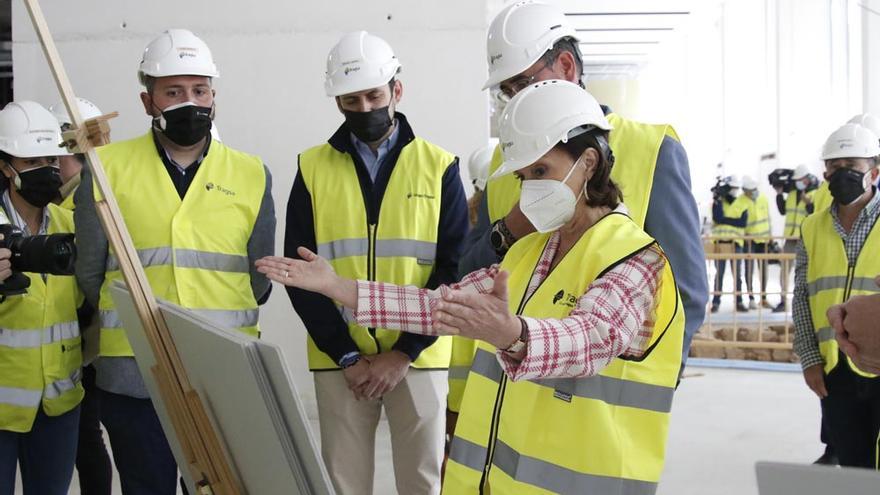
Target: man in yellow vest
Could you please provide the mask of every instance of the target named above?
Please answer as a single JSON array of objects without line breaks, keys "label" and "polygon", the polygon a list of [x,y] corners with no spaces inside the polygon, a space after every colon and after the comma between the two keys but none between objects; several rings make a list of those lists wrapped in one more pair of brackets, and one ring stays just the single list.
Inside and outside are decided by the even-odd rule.
[{"label": "man in yellow vest", "polygon": [[[634,221],[658,241],[666,253],[675,272],[686,316],[686,322],[682,368],[687,357],[691,339],[703,322],[709,291],[698,209],[692,193],[687,155],[673,128],[668,125],[649,125],[627,119],[602,106],[614,128],[610,134],[610,143],[617,157],[611,176],[622,187],[625,203]],[[524,1],[511,4],[499,12],[490,25],[487,37],[487,59],[490,74],[483,88],[500,92],[502,98],[508,99],[531,83],[551,79],[561,79],[584,86],[584,66],[578,43],[585,41],[558,7],[534,1]],[[500,262],[504,254],[514,242],[535,230],[517,206],[521,185],[512,175],[488,181],[485,206],[478,213],[478,222],[468,235],[459,270],[460,275]],[[448,404],[453,413],[457,411],[475,345],[470,345],[470,351],[454,354],[450,374],[450,396]],[[495,150],[490,174],[500,167],[502,156],[500,147]]]},{"label": "man in yellow vest", "polygon": [[[404,88],[397,76],[401,66],[388,42],[361,30],[343,36],[328,55],[325,83],[326,94],[333,98],[345,121],[326,142],[299,154],[299,167],[289,199],[285,240],[285,255],[294,258],[300,245],[320,254],[341,274],[355,278],[432,288],[455,281],[460,248],[467,229],[467,207],[456,156],[416,136],[406,117],[397,111]],[[375,434],[383,408],[390,426],[397,491],[402,494],[439,494],[447,371],[452,340],[360,326],[333,299],[314,293],[289,287],[290,300],[307,328],[309,367],[314,373],[323,457],[338,494],[371,494],[373,489]]]},{"label": "man in yellow vest", "polygon": [[[100,423],[100,390],[95,386],[96,372],[92,363],[97,356],[100,326],[95,318],[95,308],[86,302],[80,309],[78,317],[83,343],[83,376],[82,383],[86,393],[81,406],[76,466],[81,493],[101,495],[110,494],[112,489],[112,464],[104,442],[104,435]],[[73,211],[75,207],[74,202],[74,194],[81,181],[81,171],[86,162],[85,154],[77,154],[58,157],[61,180],[60,197],[56,200],[61,207]],[[58,121],[62,132],[68,131],[72,126],[72,121],[62,100],[47,108]],[[81,118],[87,120],[103,115],[101,111],[93,102],[77,96],[76,102]],[[95,136],[99,143],[91,143],[96,146],[109,142],[109,135]]]},{"label": "man in yellow vest", "polygon": [[876,443],[880,429],[880,386],[875,375],[861,369],[839,349],[828,315],[829,309],[854,297],[879,293],[874,278],[880,271],[880,228],[876,225],[880,216],[880,196],[873,185],[879,174],[880,144],[876,135],[858,124],[846,124],[830,135],[824,146],[825,175],[833,200],[831,208],[809,217],[804,221],[797,256],[793,306],[796,331],[794,345],[802,365],[806,384],[821,400],[825,426],[841,466],[876,467]]},{"label": "man in yellow vest", "polygon": [[[713,189],[713,236],[723,239],[716,242],[722,245],[733,246],[733,253],[738,254],[743,252],[744,244],[743,237],[749,221],[748,211],[749,207],[748,200],[741,195],[742,181],[738,176],[729,176],[722,179],[720,183]],[[714,291],[711,308],[712,313],[718,312],[720,305],[726,264],[730,264],[736,295],[736,312],[747,312],[748,308],[743,304],[742,291],[742,281],[743,277],[742,264],[740,260],[723,260],[716,260],[716,269]]]},{"label": "man in yellow vest", "polygon": [[[74,277],[25,273],[30,282],[26,294],[10,295],[0,303],[0,492],[11,494],[16,490],[16,467],[20,467],[23,492],[50,495],[67,495],[76,456],[80,403],[84,394],[82,383],[82,357],[77,311],[83,299]],[[0,113],[0,157],[3,176],[0,203],[0,223],[13,225],[25,236],[73,233],[73,220],[70,212],[51,203],[57,196],[61,183],[57,154],[67,154],[59,148],[61,137],[57,120],[43,107],[31,100],[9,103]]]},{"label": "man in yellow vest", "polygon": [[[743,199],[748,206],[748,222],[744,232],[747,237],[757,237],[746,241],[746,253],[764,254],[768,252],[767,248],[769,244],[771,232],[771,226],[769,214],[769,203],[766,197],[758,189],[758,182],[750,176],[745,176],[743,180]],[[755,260],[746,260],[745,275],[747,289],[749,293],[749,309],[757,309],[753,287]],[[765,308],[772,309],[773,307],[767,299],[767,262],[763,260],[758,263],[760,275],[760,303]]]},{"label": "man in yellow vest", "polygon": [[[780,186],[776,186],[776,203],[778,211],[785,219],[783,234],[786,238],[783,248],[783,253],[792,254],[796,253],[799,240],[795,238],[800,235],[801,224],[807,216],[813,213],[815,209],[813,201],[817,181],[807,166],[802,164],[795,169],[792,178],[794,182],[794,190],[786,191]],[[780,273],[780,284],[783,294],[779,303],[773,312],[785,312],[787,308],[787,300],[786,295],[789,289],[789,279],[792,267],[791,263],[782,262]]]},{"label": "man in yellow vest", "polygon": [[[175,303],[219,324],[257,337],[258,333],[259,304],[267,299],[270,288],[267,278],[254,271],[254,261],[274,250],[275,219],[269,171],[259,158],[233,149],[209,137],[216,102],[211,80],[219,75],[208,46],[188,30],[170,29],[153,40],[145,50],[138,75],[145,89],[140,95],[145,111],[152,119],[151,128],[141,137],[104,146],[97,149],[155,296]],[[102,391],[102,420],[108,433],[124,493],[175,494],[178,470],[109,293],[110,284],[121,279],[118,261],[109,248],[96,214],[95,202],[99,197],[86,170],[75,197],[78,252],[77,275],[87,297],[98,309],[101,321],[100,356],[95,362],[97,387]]]}]

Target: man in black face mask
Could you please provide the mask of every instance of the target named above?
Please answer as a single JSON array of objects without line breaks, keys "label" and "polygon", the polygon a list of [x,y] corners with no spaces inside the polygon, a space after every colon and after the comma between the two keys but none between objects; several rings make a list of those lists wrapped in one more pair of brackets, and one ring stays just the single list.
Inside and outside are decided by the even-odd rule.
[{"label": "man in black face mask", "polygon": [[793,307],[795,328],[794,350],[800,357],[806,384],[821,400],[825,426],[841,465],[875,468],[877,439],[880,431],[880,383],[876,375],[862,369],[839,349],[832,327],[840,324],[830,319],[828,309],[857,297],[876,294],[878,289],[874,279],[880,271],[880,229],[877,224],[880,214],[880,198],[874,184],[880,174],[878,159],[880,152],[878,137],[869,130],[857,124],[847,124],[831,134],[824,146],[825,174],[833,200],[832,206],[807,218],[802,225],[801,240],[797,253]]},{"label": "man in black face mask", "polygon": [[[456,273],[461,244],[467,229],[467,208],[456,156],[416,136],[404,115],[396,111],[404,90],[396,76],[401,66],[389,45],[382,39],[362,31],[345,35],[329,53],[325,83],[326,94],[333,97],[345,120],[328,142],[302,152],[288,207],[284,256],[298,257],[297,248],[303,246],[326,257],[338,272],[348,277],[433,288],[457,280]],[[307,328],[309,365],[314,374],[321,430],[323,456],[337,493],[368,494],[372,492],[375,430],[383,407],[391,430],[398,493],[439,494],[441,460],[443,455],[444,409],[451,344],[449,337],[436,338],[382,329],[358,327],[329,298],[303,290],[287,288],[293,305]]]},{"label": "man in black face mask", "polygon": [[[211,139],[210,132],[215,111],[213,79],[219,76],[208,46],[188,30],[170,29],[146,46],[138,75],[145,89],[139,97],[151,120],[149,132],[138,138],[106,145],[97,149],[156,297],[178,304],[219,324],[257,337],[259,307],[269,296],[270,282],[253,268],[255,260],[274,252],[275,219],[269,171],[258,157],[240,152]],[[95,363],[97,387],[102,390],[102,420],[108,432],[116,465],[125,493],[175,494],[178,470],[108,291],[111,282],[122,278],[114,256],[110,255],[95,209],[92,180],[86,173],[75,196],[75,218],[78,229],[77,243],[83,246],[76,268],[80,283],[90,301],[98,308],[101,321],[100,353]]]}]

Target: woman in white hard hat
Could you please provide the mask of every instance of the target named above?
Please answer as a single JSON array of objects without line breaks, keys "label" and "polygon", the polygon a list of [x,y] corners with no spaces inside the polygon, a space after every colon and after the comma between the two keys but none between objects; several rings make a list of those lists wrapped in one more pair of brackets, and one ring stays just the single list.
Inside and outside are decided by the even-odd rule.
[{"label": "woman in white hard hat", "polygon": [[324,259],[301,247],[302,260],[267,258],[258,262],[259,269],[275,281],[325,294],[354,310],[355,317],[361,324],[387,326],[421,334],[458,334],[480,341],[467,384],[443,485],[446,494],[470,493],[490,485],[494,494],[510,494],[536,490],[566,493],[654,493],[662,471],[670,407],[681,361],[683,317],[672,272],[660,247],[626,215],[617,186],[609,178],[614,159],[606,137],[611,127],[593,97],[575,84],[554,80],[534,84],[514,96],[501,118],[501,147],[505,161],[495,175],[515,173],[522,182],[521,209],[539,231],[516,242],[500,266],[474,271],[457,283],[434,291],[338,278]]},{"label": "woman in white hard hat", "polygon": [[879,176],[880,145],[875,133],[857,124],[846,124],[830,135],[824,146],[822,158],[825,162],[825,174],[833,200],[831,207],[808,217],[803,223],[797,253],[793,307],[795,330],[794,350],[800,358],[806,384],[821,400],[824,425],[841,465],[874,468],[876,464],[878,433],[880,429],[880,383],[876,375],[861,369],[840,351],[828,315],[829,309],[856,296],[876,294],[878,290],[874,279],[880,271],[880,226],[880,196],[873,185]]},{"label": "woman in white hard hat", "polygon": [[[67,494],[74,466],[81,401],[84,393],[81,383],[81,352],[77,310],[83,299],[74,277],[24,273],[30,284],[26,291],[6,297],[0,305],[0,488],[0,493],[11,494],[15,487],[16,465],[20,467],[24,493],[55,495]],[[68,154],[59,145],[61,138],[58,122],[50,112],[35,102],[21,101],[8,104],[0,113],[0,157],[4,183],[0,205],[5,216],[0,223],[10,223],[19,229],[23,237],[73,232],[72,213],[50,203],[58,197],[61,184],[57,155]]]}]

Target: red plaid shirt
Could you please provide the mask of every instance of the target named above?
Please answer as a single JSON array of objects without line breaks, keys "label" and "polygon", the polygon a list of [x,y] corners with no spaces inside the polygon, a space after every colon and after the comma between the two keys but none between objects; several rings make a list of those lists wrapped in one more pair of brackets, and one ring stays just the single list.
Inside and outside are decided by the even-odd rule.
[{"label": "red plaid shirt", "polygon": [[[528,339],[525,357],[518,361],[502,351],[497,351],[501,365],[512,381],[556,377],[582,377],[596,374],[618,356],[639,357],[645,350],[653,332],[654,301],[666,259],[657,246],[645,249],[592,282],[569,315],[563,319],[522,317],[528,327]],[[499,267],[495,265],[469,273],[458,283],[432,290],[376,282],[358,281],[358,307],[354,314],[358,324],[367,327],[390,328],[420,334],[434,335],[432,311],[439,298],[450,290],[460,290],[475,293],[490,293]],[[559,234],[555,233],[548,243],[528,286],[527,296],[531,295],[549,274],[551,263],[559,245]]]}]

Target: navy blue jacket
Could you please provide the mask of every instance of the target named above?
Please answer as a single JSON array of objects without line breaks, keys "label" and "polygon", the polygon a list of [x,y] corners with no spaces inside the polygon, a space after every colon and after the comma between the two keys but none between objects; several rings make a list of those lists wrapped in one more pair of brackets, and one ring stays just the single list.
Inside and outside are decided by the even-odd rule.
[{"label": "navy blue jacket", "polygon": [[[463,241],[468,229],[467,203],[459,172],[457,156],[446,170],[442,180],[441,203],[435,268],[426,286],[431,289],[458,281],[457,269]],[[346,354],[359,351],[349,332],[348,327],[332,300],[314,292],[288,287],[287,291],[292,304],[317,347],[337,362]],[[396,146],[391,150],[379,170],[374,183],[350,139],[350,131],[344,122],[327,142],[336,149],[351,156],[358,176],[368,216],[377,221],[385,190],[402,149],[416,137],[404,114],[396,113],[395,117],[400,127]],[[300,245],[317,252],[311,196],[298,170],[288,203],[284,247],[284,257],[300,258],[296,251]],[[414,362],[423,350],[437,340],[433,337],[402,332],[393,348],[407,354]]]}]

